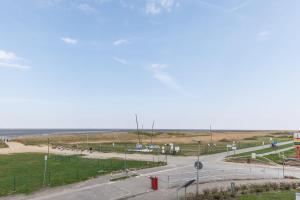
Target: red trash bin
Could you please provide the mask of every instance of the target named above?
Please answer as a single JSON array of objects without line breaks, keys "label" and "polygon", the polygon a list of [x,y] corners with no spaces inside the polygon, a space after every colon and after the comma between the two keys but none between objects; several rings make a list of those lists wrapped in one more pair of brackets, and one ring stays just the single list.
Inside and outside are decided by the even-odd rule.
[{"label": "red trash bin", "polygon": [[150,177],[151,181],[151,187],[153,190],[157,190],[158,188],[158,178],[156,177]]}]

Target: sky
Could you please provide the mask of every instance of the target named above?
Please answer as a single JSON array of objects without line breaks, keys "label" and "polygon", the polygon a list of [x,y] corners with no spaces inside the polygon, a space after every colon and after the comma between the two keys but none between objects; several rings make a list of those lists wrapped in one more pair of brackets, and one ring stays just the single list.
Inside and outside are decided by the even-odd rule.
[{"label": "sky", "polygon": [[213,129],[298,129],[300,125],[300,83],[300,36],[300,1],[263,0],[143,0],[1,0],[0,5],[0,128],[135,128],[135,114],[138,114],[140,124],[145,128],[151,128],[154,119],[156,128],[185,129],[207,129],[211,125]]}]

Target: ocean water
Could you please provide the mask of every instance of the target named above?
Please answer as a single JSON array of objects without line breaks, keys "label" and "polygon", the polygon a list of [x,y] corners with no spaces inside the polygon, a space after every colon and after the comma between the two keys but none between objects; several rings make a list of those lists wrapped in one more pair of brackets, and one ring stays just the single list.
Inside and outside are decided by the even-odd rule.
[{"label": "ocean water", "polygon": [[0,136],[4,136],[13,137],[27,135],[41,135],[60,134],[72,134],[89,133],[114,132],[120,132],[120,130],[106,129],[0,129]]},{"label": "ocean water", "polygon": [[[95,133],[99,133],[120,132],[134,132],[137,130],[135,129],[0,129],[0,136],[14,137],[28,135],[41,135],[62,134],[72,134]],[[155,132],[195,132],[195,131],[199,132],[203,131],[207,131],[209,130],[200,129],[196,130],[186,129],[155,129]],[[145,129],[142,131],[146,131],[148,132],[152,130],[150,129]]]},{"label": "ocean water", "polygon": [[[62,134],[79,134],[90,133],[88,134],[96,133],[100,133],[121,132],[134,132],[137,130],[135,129],[0,129],[0,137],[6,136],[9,137],[14,137],[28,135],[41,135]],[[156,129],[153,131],[158,132],[192,132],[209,132],[209,129]],[[238,131],[247,132],[258,131],[256,130],[213,130],[214,133],[221,132],[226,132],[228,131],[233,132]],[[143,131],[151,132],[151,129],[144,129]]]}]

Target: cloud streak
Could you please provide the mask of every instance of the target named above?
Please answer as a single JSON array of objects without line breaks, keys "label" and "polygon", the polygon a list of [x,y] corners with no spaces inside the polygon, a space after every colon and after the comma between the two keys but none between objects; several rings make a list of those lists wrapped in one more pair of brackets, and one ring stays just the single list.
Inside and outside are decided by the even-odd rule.
[{"label": "cloud streak", "polygon": [[78,9],[87,14],[94,13],[96,12],[96,9],[90,5],[85,3],[80,4],[78,5]]},{"label": "cloud streak", "polygon": [[24,70],[29,70],[31,67],[27,65],[17,64],[10,63],[0,62],[0,67],[15,69]]},{"label": "cloud streak", "polygon": [[124,65],[128,64],[127,60],[121,58],[115,57],[113,57],[113,60],[119,63]]},{"label": "cloud streak", "polygon": [[145,10],[146,14],[153,15],[157,15],[163,12],[164,11],[170,12],[175,8],[180,6],[180,4],[178,0],[150,0],[146,3]]},{"label": "cloud streak", "polygon": [[271,34],[269,31],[265,30],[266,31],[262,31],[258,33],[257,34],[257,39],[262,40],[266,40],[270,38]]},{"label": "cloud streak", "polygon": [[153,77],[164,85],[170,89],[179,93],[185,96],[190,96],[190,94],[183,89],[176,81],[172,76],[168,74],[165,70],[168,66],[165,64],[152,64],[150,67],[151,72],[153,73]]},{"label": "cloud streak", "polygon": [[61,39],[64,43],[72,45],[74,45],[78,43],[78,40],[73,38],[67,37],[62,37]]},{"label": "cloud streak", "polygon": [[117,46],[129,44],[129,41],[125,39],[120,39],[113,42],[114,47],[115,46]]}]

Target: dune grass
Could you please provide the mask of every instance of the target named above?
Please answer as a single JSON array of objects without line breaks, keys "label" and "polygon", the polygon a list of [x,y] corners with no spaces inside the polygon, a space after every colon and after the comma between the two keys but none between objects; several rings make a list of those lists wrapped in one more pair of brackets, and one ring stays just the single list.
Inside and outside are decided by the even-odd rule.
[{"label": "dune grass", "polygon": [[156,163],[140,161],[133,161],[129,160],[125,164],[124,160],[118,159],[89,159],[78,156],[68,156],[50,155],[46,165],[48,165],[45,180],[44,179],[44,154],[31,153],[22,154],[0,155],[0,196],[16,193],[29,193],[37,190],[45,186],[51,187],[54,186],[58,186],[86,180],[90,178],[116,171],[123,170],[125,166],[129,169],[136,169],[153,167],[161,165],[164,163]]}]

